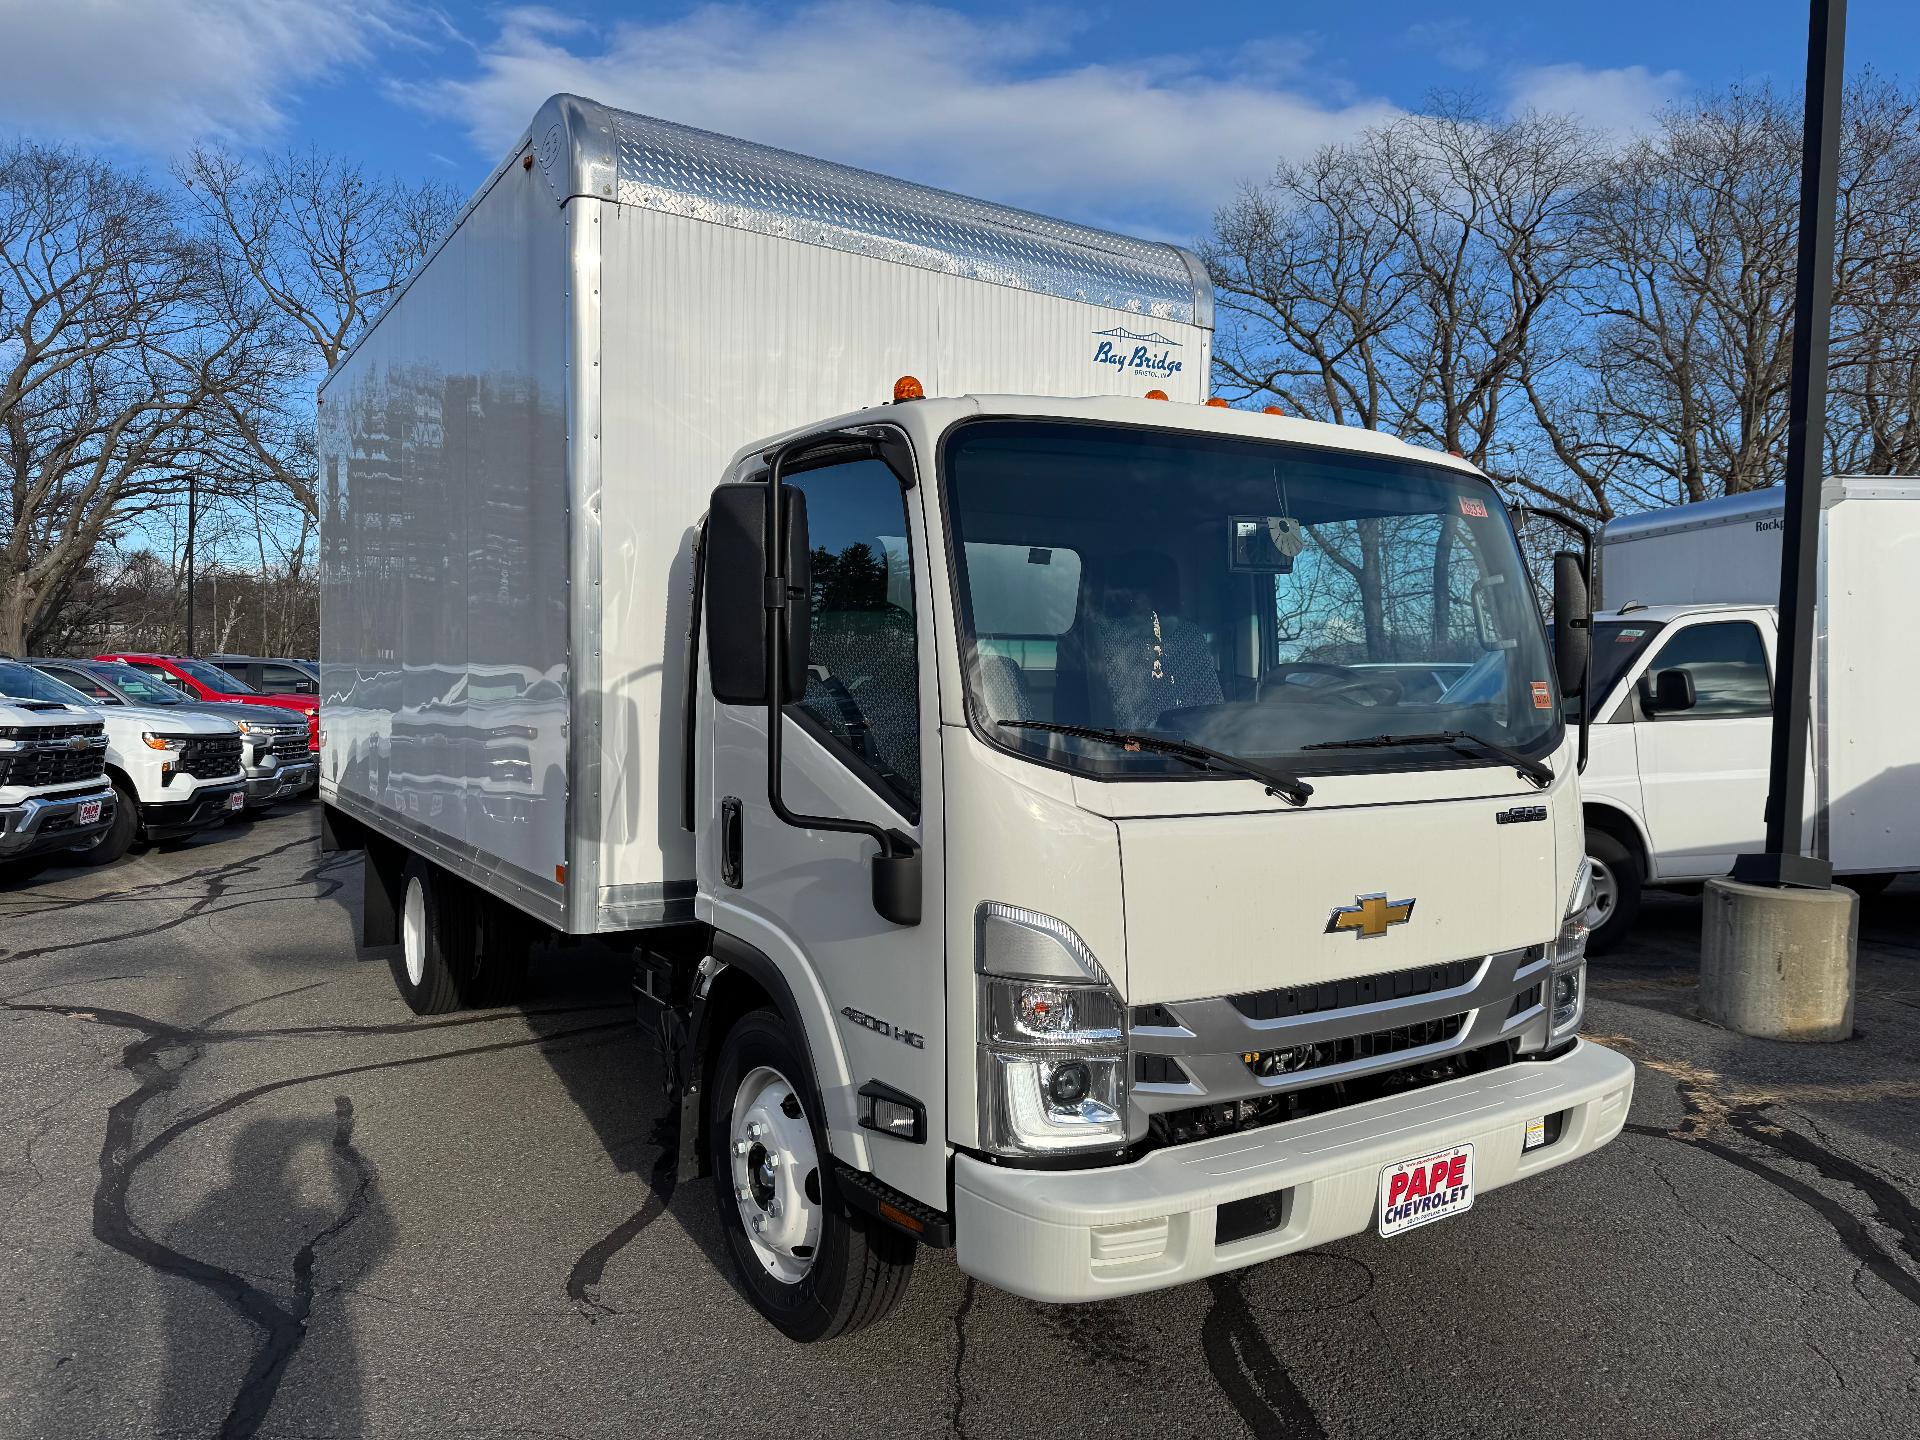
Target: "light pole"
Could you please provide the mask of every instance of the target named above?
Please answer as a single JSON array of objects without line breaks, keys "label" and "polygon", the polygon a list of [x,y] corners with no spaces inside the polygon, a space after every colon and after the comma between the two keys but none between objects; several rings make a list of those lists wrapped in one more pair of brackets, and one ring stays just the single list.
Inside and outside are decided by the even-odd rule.
[{"label": "light pole", "polygon": [[194,561],[197,514],[197,472],[187,472],[188,490],[188,505],[186,543],[186,591],[185,654],[190,657],[195,654],[195,566]]},{"label": "light pole", "polygon": [[1790,377],[1778,644],[1764,853],[1738,856],[1731,878],[1707,882],[1702,915],[1701,1007],[1709,1019],[1746,1034],[1784,1040],[1829,1041],[1847,1039],[1852,1029],[1857,899],[1851,891],[1833,888],[1830,860],[1803,852],[1807,759],[1812,704],[1814,623],[1824,454],[1824,415],[1834,247],[1836,178],[1840,140],[1846,0],[1810,0],[1796,287]]}]

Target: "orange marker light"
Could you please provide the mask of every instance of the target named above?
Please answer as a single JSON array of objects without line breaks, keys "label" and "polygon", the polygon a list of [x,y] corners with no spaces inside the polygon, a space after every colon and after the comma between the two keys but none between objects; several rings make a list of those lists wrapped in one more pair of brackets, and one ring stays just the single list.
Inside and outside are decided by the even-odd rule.
[{"label": "orange marker light", "polygon": [[556,883],[564,886],[567,881],[567,867],[565,863],[557,863],[554,868],[554,874]]},{"label": "orange marker light", "polygon": [[1218,408],[1230,408],[1229,403],[1223,398],[1216,396],[1209,398],[1206,402],[1207,406]]},{"label": "orange marker light", "polygon": [[904,375],[897,379],[893,388],[893,403],[901,403],[924,398],[924,390],[920,381],[912,375]]},{"label": "orange marker light", "polygon": [[1163,390],[1153,389],[1146,392],[1144,398],[1150,400],[1167,401],[1169,397]]},{"label": "orange marker light", "polygon": [[1285,415],[1286,413],[1283,408],[1277,405],[1269,405],[1264,408],[1263,413],[1269,415]]}]

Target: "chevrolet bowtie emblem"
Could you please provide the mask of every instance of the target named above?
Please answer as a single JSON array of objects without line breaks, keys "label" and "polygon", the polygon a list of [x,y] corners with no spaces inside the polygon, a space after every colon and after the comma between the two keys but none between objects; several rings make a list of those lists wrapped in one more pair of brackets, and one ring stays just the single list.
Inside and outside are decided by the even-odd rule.
[{"label": "chevrolet bowtie emblem", "polygon": [[1385,934],[1390,926],[1404,924],[1410,919],[1415,903],[1413,898],[1391,901],[1382,893],[1356,896],[1356,905],[1333,908],[1325,932],[1329,934],[1352,932],[1359,938],[1377,938]]}]

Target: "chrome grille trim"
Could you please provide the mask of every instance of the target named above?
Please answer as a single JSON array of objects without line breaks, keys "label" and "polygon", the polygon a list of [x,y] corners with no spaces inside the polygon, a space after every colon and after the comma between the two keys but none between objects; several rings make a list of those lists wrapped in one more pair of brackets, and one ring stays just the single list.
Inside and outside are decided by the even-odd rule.
[{"label": "chrome grille trim", "polygon": [[[1249,1020],[1228,996],[1161,1004],[1157,1008],[1176,1023],[1131,1026],[1128,1039],[1133,1054],[1172,1057],[1188,1078],[1186,1083],[1133,1081],[1131,1129],[1143,1130],[1150,1115],[1203,1103],[1221,1103],[1286,1092],[1425,1062],[1519,1037],[1544,1019],[1543,1004],[1515,1011],[1514,998],[1542,982],[1551,964],[1551,946],[1539,943],[1482,957],[1467,984],[1377,1003],[1265,1020]],[[1307,1045],[1442,1021],[1465,1016],[1456,1034],[1436,1043],[1265,1077],[1254,1075],[1241,1057],[1246,1053]]]}]

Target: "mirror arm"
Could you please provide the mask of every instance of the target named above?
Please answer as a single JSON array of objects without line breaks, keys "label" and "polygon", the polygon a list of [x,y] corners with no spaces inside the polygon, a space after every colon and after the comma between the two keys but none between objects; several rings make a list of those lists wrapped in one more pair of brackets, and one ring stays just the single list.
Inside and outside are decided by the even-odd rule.
[{"label": "mirror arm", "polygon": [[879,859],[901,862],[917,855],[919,846],[909,836],[864,820],[806,814],[789,809],[782,795],[783,747],[785,609],[794,601],[785,571],[787,543],[784,531],[783,497],[784,473],[792,453],[803,445],[817,443],[817,436],[782,444],[771,454],[768,472],[767,563],[763,601],[767,610],[766,645],[768,800],[774,815],[787,825],[797,828],[866,835],[879,845]]},{"label": "mirror arm", "polygon": [[[1594,540],[1593,528],[1568,512],[1522,503],[1507,506],[1509,514],[1530,516],[1557,525],[1579,537],[1588,589],[1588,615],[1583,623],[1591,635]],[[1592,714],[1592,656],[1589,642],[1585,677],[1582,684],[1577,742],[1576,772],[1583,774],[1589,761]]]}]

